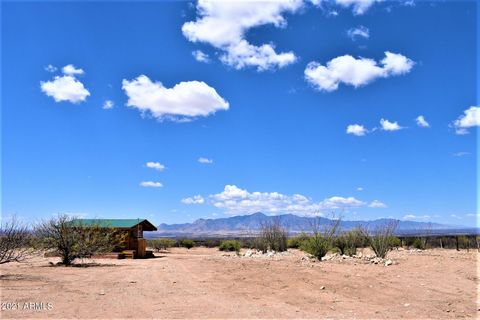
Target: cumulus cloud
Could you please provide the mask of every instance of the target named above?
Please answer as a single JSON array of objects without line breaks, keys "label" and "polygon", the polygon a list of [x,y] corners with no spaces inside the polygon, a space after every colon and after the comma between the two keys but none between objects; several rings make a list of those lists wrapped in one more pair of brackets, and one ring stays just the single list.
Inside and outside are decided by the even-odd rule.
[{"label": "cumulus cloud", "polygon": [[378,200],[373,200],[368,206],[368,207],[373,208],[386,208],[387,206],[386,204]]},{"label": "cumulus cloud", "polygon": [[358,39],[359,38],[363,38],[368,39],[370,35],[369,29],[366,27],[361,25],[355,28],[350,28],[352,29],[347,30],[347,33],[348,37],[354,41]]},{"label": "cumulus cloud", "polygon": [[142,181],[140,184],[141,187],[149,187],[156,188],[163,187],[162,183],[158,182],[150,181]]},{"label": "cumulus cloud", "polygon": [[475,106],[471,106],[469,109],[465,110],[463,115],[461,115],[458,119],[453,122],[453,125],[455,128],[456,133],[461,135],[466,134],[468,134],[468,128],[475,127],[479,127],[480,125],[480,107]]},{"label": "cumulus cloud", "polygon": [[335,0],[336,3],[341,6],[347,8],[352,8],[353,13],[356,15],[361,15],[365,13],[375,2],[378,2],[382,0]]},{"label": "cumulus cloud", "polygon": [[390,122],[389,120],[385,119],[382,118],[380,121],[381,129],[385,131],[395,131],[403,129],[398,123],[399,122]]},{"label": "cumulus cloud", "polygon": [[211,61],[210,60],[209,55],[205,53],[200,50],[196,50],[192,52],[193,57],[194,57],[196,61],[207,63]]},{"label": "cumulus cloud", "polygon": [[423,115],[420,115],[415,119],[418,126],[421,127],[426,128],[430,127],[429,123],[426,121]]},{"label": "cumulus cloud", "polygon": [[205,200],[201,195],[196,195],[192,197],[188,197],[181,200],[182,203],[190,205],[191,204],[202,204],[206,201]]},{"label": "cumulus cloud", "polygon": [[198,16],[196,21],[186,22],[182,27],[182,32],[189,41],[208,43],[222,52],[220,60],[224,63],[237,69],[248,67],[253,67],[260,71],[283,67],[292,63],[297,59],[293,52],[277,53],[273,44],[263,44],[259,46],[253,45],[245,39],[245,35],[250,28],[271,24],[276,27],[286,27],[286,21],[283,15],[287,13],[293,13],[303,6],[303,0],[286,0],[258,2],[254,1],[221,1],[199,0],[196,7]]},{"label": "cumulus cloud", "polygon": [[214,162],[212,161],[214,160],[203,157],[199,157],[197,161],[200,163],[205,164],[211,164]]},{"label": "cumulus cloud", "polygon": [[53,97],[56,102],[67,101],[74,103],[79,103],[85,101],[90,94],[90,92],[84,87],[83,83],[78,80],[74,77],[69,75],[63,76],[55,76],[53,80],[49,81],[41,81],[40,83],[42,92],[43,92],[48,96]]},{"label": "cumulus cloud", "polygon": [[346,133],[348,134],[352,134],[356,136],[364,136],[368,131],[363,125],[355,124],[351,125],[348,125],[347,128]]},{"label": "cumulus cloud", "polygon": [[67,65],[62,68],[62,72],[66,75],[74,76],[75,75],[80,75],[84,74],[84,73],[83,69],[77,69],[74,65],[70,64],[68,65]]},{"label": "cumulus cloud", "polygon": [[148,168],[154,169],[158,171],[163,171],[165,168],[166,167],[162,164],[158,162],[148,162],[144,165]]},{"label": "cumulus cloud", "polygon": [[404,216],[403,215],[403,220],[420,221],[426,221],[430,220],[431,217],[428,215],[420,215],[408,214]]},{"label": "cumulus cloud", "polygon": [[309,63],[304,71],[305,79],[318,90],[330,92],[337,90],[340,83],[354,86],[356,88],[366,85],[379,78],[387,78],[392,76],[396,76],[408,73],[413,68],[414,62],[408,58],[402,55],[386,51],[383,59],[378,64],[375,60],[359,57],[358,59],[349,55],[339,56],[327,62],[326,66],[314,61]]},{"label": "cumulus cloud", "polygon": [[104,109],[112,109],[114,106],[114,102],[111,100],[105,100],[102,107]]},{"label": "cumulus cloud", "polygon": [[165,88],[161,82],[152,82],[146,75],[142,75],[130,81],[125,79],[122,82],[122,88],[128,97],[127,106],[133,107],[139,110],[143,113],[148,112],[154,117],[160,120],[190,120],[193,118],[201,116],[207,116],[221,110],[228,110],[230,104],[217,93],[215,89],[200,81],[191,81],[181,82],[170,88]]},{"label": "cumulus cloud", "polygon": [[323,200],[319,202],[315,202],[303,195],[299,194],[287,195],[276,192],[250,192],[233,185],[226,185],[223,191],[209,196],[210,203],[217,208],[223,210],[228,214],[245,214],[257,212],[263,212],[269,214],[273,214],[288,213],[304,215],[322,215],[327,211],[337,209],[355,208],[368,206],[367,202],[362,201],[352,197],[348,197],[334,196]]}]

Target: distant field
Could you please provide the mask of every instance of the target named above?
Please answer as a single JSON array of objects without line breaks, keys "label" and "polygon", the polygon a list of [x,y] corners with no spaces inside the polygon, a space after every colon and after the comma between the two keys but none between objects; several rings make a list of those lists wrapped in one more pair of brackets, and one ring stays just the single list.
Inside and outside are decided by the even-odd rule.
[{"label": "distant field", "polygon": [[[231,253],[221,253],[218,249],[196,248],[190,250],[175,248],[168,253],[156,253],[157,258],[146,260],[112,260],[100,259],[83,261],[97,264],[87,267],[69,267],[51,266],[48,262],[56,262],[55,258],[37,258],[21,264],[15,263],[1,265],[1,303],[18,303],[21,309],[28,302],[44,302],[44,310],[6,310],[1,310],[1,318],[131,318],[266,318],[388,318],[393,319],[450,318],[478,318],[478,254],[476,250],[462,251],[436,249],[423,251],[394,250],[388,256],[396,263],[390,266],[375,265],[363,260],[353,259],[334,261],[310,262],[301,251],[293,250],[291,255],[271,258],[256,258],[238,257]],[[48,302],[52,308],[45,311]]]}]

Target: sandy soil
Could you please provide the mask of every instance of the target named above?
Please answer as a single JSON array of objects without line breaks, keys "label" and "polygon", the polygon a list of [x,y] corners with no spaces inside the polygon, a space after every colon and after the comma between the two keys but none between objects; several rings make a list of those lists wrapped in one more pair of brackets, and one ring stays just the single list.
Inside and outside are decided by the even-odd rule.
[{"label": "sandy soil", "polygon": [[[2,309],[9,303],[18,303],[18,309],[1,311],[0,318],[222,318],[369,318],[407,318],[411,319],[432,318],[478,318],[480,314],[477,299],[479,283],[477,267],[480,255],[474,251],[434,250],[413,253],[407,250],[391,252],[390,257],[396,264],[389,266],[371,264],[357,260],[311,262],[300,259],[305,255],[298,251],[293,251],[291,256],[276,258],[249,258],[229,257],[215,249],[195,248],[190,250],[174,249],[169,253],[157,254],[157,258],[146,260],[117,260],[97,259],[84,262],[98,264],[90,267],[71,267],[51,266],[48,262],[57,260],[38,257],[27,262],[0,265]],[[25,310],[25,302],[45,303],[43,310]]]}]

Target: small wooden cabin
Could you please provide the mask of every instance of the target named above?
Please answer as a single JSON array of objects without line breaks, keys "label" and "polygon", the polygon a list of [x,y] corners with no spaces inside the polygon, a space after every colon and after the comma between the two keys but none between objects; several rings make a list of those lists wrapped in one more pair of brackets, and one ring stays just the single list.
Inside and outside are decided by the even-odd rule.
[{"label": "small wooden cabin", "polygon": [[157,231],[156,227],[146,219],[76,219],[72,222],[88,227],[89,226],[98,226],[104,228],[113,228],[121,232],[127,232],[127,237],[124,247],[116,249],[125,257],[130,258],[145,258],[149,256],[148,253],[152,254],[151,252],[147,252],[146,247],[146,241],[143,236],[143,231]]}]

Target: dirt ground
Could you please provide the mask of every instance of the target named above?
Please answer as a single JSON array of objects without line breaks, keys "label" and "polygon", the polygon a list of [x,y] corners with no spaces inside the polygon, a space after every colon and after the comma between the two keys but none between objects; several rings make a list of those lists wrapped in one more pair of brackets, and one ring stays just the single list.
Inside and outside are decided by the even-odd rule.
[{"label": "dirt ground", "polygon": [[[56,262],[55,258],[35,258],[23,263],[8,263],[0,266],[2,312],[0,318],[173,318],[177,319],[302,318],[410,319],[443,318],[479,318],[478,285],[479,254],[473,250],[469,252],[439,249],[416,252],[406,250],[390,252],[389,257],[396,263],[389,266],[371,264],[357,259],[315,262],[302,260],[303,252],[293,250],[290,256],[267,258],[230,257],[216,249],[196,248],[189,250],[177,248],[168,253],[156,254],[156,259],[140,260],[115,260],[99,259],[83,261],[96,264],[85,267],[50,266],[49,261]],[[4,310],[13,306],[14,310]]]}]

